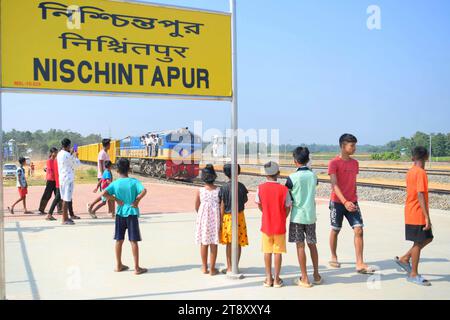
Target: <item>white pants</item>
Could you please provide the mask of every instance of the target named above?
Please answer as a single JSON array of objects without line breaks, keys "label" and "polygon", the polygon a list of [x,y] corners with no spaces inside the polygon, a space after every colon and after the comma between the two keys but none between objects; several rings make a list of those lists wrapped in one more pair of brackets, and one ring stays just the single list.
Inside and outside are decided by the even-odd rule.
[{"label": "white pants", "polygon": [[67,181],[69,182],[64,182],[60,184],[60,191],[61,199],[66,202],[68,202],[72,201],[73,192],[74,188],[74,184],[73,181]]}]

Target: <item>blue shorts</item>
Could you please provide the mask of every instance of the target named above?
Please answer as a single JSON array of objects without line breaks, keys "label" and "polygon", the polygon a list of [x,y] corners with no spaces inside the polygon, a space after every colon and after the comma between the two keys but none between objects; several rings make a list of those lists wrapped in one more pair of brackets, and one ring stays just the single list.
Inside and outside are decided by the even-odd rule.
[{"label": "blue shorts", "polygon": [[122,217],[116,214],[115,223],[115,233],[114,240],[121,241],[125,239],[125,233],[128,229],[128,237],[129,241],[142,241],[141,237],[138,218],[136,215],[131,215],[127,217]]},{"label": "blue shorts", "polygon": [[360,209],[357,202],[355,204],[357,207],[357,211],[353,212],[348,211],[343,204],[331,201],[329,206],[330,210],[330,215],[331,225],[332,229],[338,231],[342,229],[343,218],[345,217],[349,223],[352,228],[360,227],[364,227],[363,220]]}]

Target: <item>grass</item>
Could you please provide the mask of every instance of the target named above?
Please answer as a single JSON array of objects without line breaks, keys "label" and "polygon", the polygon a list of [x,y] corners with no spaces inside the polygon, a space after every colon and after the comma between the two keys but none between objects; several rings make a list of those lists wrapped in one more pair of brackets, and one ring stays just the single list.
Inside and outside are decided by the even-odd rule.
[{"label": "grass", "polygon": [[91,184],[96,183],[98,182],[97,177],[97,170],[93,168],[87,168],[89,169],[81,168],[83,169],[76,171],[75,183],[86,184]]},{"label": "grass", "polygon": [[450,157],[434,157],[433,156],[432,161],[437,162],[450,162]]}]

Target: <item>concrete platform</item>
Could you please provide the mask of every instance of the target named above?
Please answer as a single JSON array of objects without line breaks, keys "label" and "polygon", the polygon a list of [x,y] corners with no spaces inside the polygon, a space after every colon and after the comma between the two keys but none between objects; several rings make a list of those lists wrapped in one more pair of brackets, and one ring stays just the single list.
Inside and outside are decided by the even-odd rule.
[{"label": "concrete platform", "polygon": [[[366,228],[365,232],[366,246],[365,256],[368,263],[379,267],[379,274],[370,277],[356,274],[354,264],[353,235],[347,224],[341,235],[339,245],[340,260],[344,263],[341,269],[329,269],[326,265],[329,258],[328,240],[329,230],[329,217],[327,205],[322,200],[318,207],[318,240],[321,270],[325,283],[308,290],[293,286],[292,282],[298,274],[298,265],[294,245],[289,244],[283,263],[282,277],[289,286],[281,289],[263,288],[264,270],[263,258],[260,248],[260,213],[255,209],[246,210],[250,245],[244,249],[240,268],[247,278],[243,280],[230,280],[224,275],[213,277],[201,274],[199,250],[194,243],[195,213],[190,209],[182,213],[142,215],[141,222],[143,241],[140,246],[142,266],[150,268],[150,273],[136,277],[132,271],[119,274],[113,272],[114,260],[113,221],[106,217],[96,220],[82,219],[74,226],[63,226],[58,222],[48,222],[37,219],[8,218],[5,224],[7,299],[193,299],[197,300],[214,299],[391,299],[450,299],[450,212],[432,210],[432,221],[434,226],[435,242],[425,249],[422,256],[421,273],[433,282],[433,286],[428,288],[415,286],[406,282],[404,273],[399,270],[391,258],[402,253],[410,246],[404,239],[403,206],[361,202]],[[133,266],[129,243],[124,248],[124,263]],[[225,260],[225,249],[220,246],[218,261],[222,267]],[[188,203],[170,201],[173,207],[188,208]],[[148,201],[162,189],[153,188],[148,197]],[[191,197],[183,195],[192,208]],[[159,207],[153,211],[163,212],[163,208]],[[148,203],[142,205],[147,208],[152,207]],[[164,201],[171,198],[166,195]]]}]

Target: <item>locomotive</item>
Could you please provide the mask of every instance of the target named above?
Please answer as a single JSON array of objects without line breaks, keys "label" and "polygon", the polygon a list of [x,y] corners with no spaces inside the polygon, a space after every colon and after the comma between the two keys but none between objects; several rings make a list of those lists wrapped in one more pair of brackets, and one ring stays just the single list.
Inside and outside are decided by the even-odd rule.
[{"label": "locomotive", "polygon": [[[168,179],[191,180],[195,178],[199,175],[199,164],[201,160],[202,152],[202,142],[200,137],[196,135],[187,128],[180,128],[182,129],[149,132],[141,136],[130,136],[123,139],[111,142],[111,148],[109,152],[111,160],[114,164],[118,159],[123,158],[129,159],[133,172],[136,172],[161,179]],[[79,146],[79,157],[82,162],[91,163],[96,163],[98,153],[101,149],[101,144],[94,144],[96,145]]]}]

